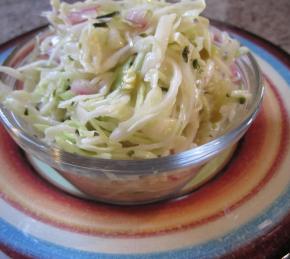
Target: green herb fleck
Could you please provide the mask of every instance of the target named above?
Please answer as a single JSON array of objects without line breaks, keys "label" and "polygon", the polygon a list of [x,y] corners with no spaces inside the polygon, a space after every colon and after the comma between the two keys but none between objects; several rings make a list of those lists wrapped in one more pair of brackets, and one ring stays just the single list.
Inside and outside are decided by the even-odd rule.
[{"label": "green herb fleck", "polygon": [[188,61],[189,47],[188,46],[184,47],[184,48],[182,52],[182,56],[185,62],[187,63]]},{"label": "green herb fleck", "polygon": [[141,37],[146,37],[148,35],[146,33],[142,33],[138,35]]},{"label": "green herb fleck", "polygon": [[93,134],[95,137],[99,135],[98,132],[95,131]]},{"label": "green herb fleck", "polygon": [[241,98],[240,96],[238,100],[240,104],[245,104],[246,100],[246,98],[242,96]]},{"label": "green herb fleck", "polygon": [[131,157],[132,156],[135,154],[134,150],[131,150],[127,152],[127,155]]},{"label": "green herb fleck", "polygon": [[75,131],[75,134],[79,136],[80,134],[79,130],[77,128]]},{"label": "green herb fleck", "polygon": [[37,103],[35,106],[35,108],[38,112],[40,109],[41,103]]},{"label": "green herb fleck", "polygon": [[29,114],[28,108],[25,108],[24,113],[25,116],[28,116]]},{"label": "green herb fleck", "polygon": [[120,14],[120,12],[119,11],[115,11],[104,15],[97,16],[96,19],[110,18]]},{"label": "green herb fleck", "polygon": [[199,64],[198,59],[194,59],[192,62],[192,67],[195,69],[200,69],[200,65]]},{"label": "green herb fleck", "polygon": [[133,65],[137,55],[137,53],[134,53],[129,63],[129,67],[131,67]]},{"label": "green herb fleck", "polygon": [[69,54],[68,58],[70,61],[74,61],[74,60]]},{"label": "green herb fleck", "polygon": [[229,98],[230,96],[229,92],[228,94],[227,92],[226,97]]},{"label": "green herb fleck", "polygon": [[108,26],[106,22],[101,22],[99,23],[95,23],[92,25],[96,28],[107,28]]},{"label": "green herb fleck", "polygon": [[164,86],[161,86],[161,90],[167,92],[168,91],[168,87]]}]

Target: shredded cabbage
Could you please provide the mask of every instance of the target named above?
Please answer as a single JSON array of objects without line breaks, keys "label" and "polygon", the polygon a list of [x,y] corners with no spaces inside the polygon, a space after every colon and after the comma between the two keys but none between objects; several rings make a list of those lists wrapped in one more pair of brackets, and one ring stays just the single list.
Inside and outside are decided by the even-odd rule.
[{"label": "shredded cabbage", "polygon": [[0,82],[2,100],[6,107],[22,117],[33,125],[40,137],[49,144],[58,146],[66,151],[88,156],[117,159],[139,159],[160,157],[186,150],[206,142],[222,133],[235,117],[239,106],[245,104],[250,97],[249,93],[243,89],[241,79],[235,61],[238,56],[244,54],[246,50],[226,33],[210,27],[207,19],[200,16],[205,7],[204,0],[183,0],[177,3],[153,0],[126,0],[121,1],[89,0],[72,4],[51,0],[52,11],[44,13],[51,25],[50,31],[45,38],[38,39],[29,62],[21,67],[15,68],[0,66],[0,71],[23,82],[23,89],[8,92],[4,83]]}]

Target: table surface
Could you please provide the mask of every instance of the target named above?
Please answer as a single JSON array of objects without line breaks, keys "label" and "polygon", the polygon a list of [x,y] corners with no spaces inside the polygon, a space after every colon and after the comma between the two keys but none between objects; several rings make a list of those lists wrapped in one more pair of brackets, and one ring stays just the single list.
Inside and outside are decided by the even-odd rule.
[{"label": "table surface", "polygon": [[[266,39],[279,46],[289,53],[290,53],[290,0],[245,0],[241,1],[227,0],[207,0],[207,8],[204,14],[208,17],[234,25],[256,34]],[[46,24],[46,20],[40,16],[41,12],[49,9],[49,0],[1,0],[0,3],[0,44],[5,42],[12,38],[42,25]],[[74,0],[67,0],[67,2],[74,2]]]}]

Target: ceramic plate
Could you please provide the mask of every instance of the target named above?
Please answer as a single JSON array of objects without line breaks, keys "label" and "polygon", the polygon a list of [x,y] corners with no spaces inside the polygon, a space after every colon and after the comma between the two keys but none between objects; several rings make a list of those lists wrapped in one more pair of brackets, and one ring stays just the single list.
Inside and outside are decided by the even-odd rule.
[{"label": "ceramic plate", "polygon": [[[165,202],[145,206],[121,207],[92,202],[71,196],[59,190],[38,175],[32,168],[24,154],[1,126],[0,129],[0,234],[0,257],[10,256],[14,258],[170,258],[213,258],[220,257],[243,258],[265,258],[279,256],[290,242],[290,72],[290,60],[288,55],[269,43],[247,32],[221,24],[216,24],[221,28],[230,32],[255,54],[264,75],[265,95],[261,111],[254,123],[240,143],[232,159],[217,177],[196,191],[185,197]],[[2,63],[15,46],[34,33],[32,32],[1,46],[0,58]]]}]

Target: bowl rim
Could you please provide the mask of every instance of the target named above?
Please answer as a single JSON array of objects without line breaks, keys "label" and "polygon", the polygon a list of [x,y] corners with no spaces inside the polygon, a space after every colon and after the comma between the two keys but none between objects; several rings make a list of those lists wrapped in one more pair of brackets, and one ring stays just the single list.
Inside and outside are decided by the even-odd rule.
[{"label": "bowl rim", "polygon": [[[98,171],[103,170],[115,172],[117,170],[119,175],[126,174],[146,173],[151,172],[157,173],[166,171],[179,169],[195,165],[201,165],[214,156],[231,145],[232,141],[240,137],[243,133],[251,124],[257,115],[263,99],[264,91],[264,87],[262,77],[259,66],[253,55],[250,52],[245,55],[249,60],[255,76],[255,84],[258,86],[256,95],[249,109],[234,127],[220,136],[204,144],[181,152],[163,157],[146,159],[124,160],[89,157],[67,152],[56,146],[49,145],[35,136],[30,135],[20,129],[16,123],[12,122],[7,118],[13,114],[0,103],[0,120],[15,141],[23,148],[28,145],[34,150],[34,155],[41,160],[58,167],[69,168],[73,167],[79,170]],[[4,67],[13,59],[15,55],[27,45],[35,40],[35,36],[46,31],[48,27],[42,27],[22,42],[18,43],[14,50],[8,56],[3,63]],[[220,27],[215,24],[210,25],[217,28]]]}]

